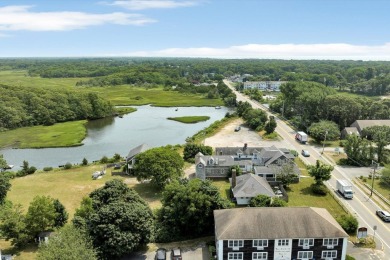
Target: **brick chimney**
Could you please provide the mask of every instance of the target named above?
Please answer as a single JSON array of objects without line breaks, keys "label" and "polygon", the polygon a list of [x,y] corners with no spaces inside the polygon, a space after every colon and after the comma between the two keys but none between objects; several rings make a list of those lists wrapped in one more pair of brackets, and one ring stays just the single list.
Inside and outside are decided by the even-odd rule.
[{"label": "brick chimney", "polygon": [[245,151],[247,148],[247,143],[244,143],[243,151]]},{"label": "brick chimney", "polygon": [[232,190],[236,185],[236,169],[232,169],[232,184],[231,182]]}]

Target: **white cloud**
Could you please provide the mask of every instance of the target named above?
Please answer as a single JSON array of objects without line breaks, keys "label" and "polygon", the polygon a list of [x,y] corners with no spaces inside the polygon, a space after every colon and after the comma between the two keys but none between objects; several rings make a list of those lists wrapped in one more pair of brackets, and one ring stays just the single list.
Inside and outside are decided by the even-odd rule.
[{"label": "white cloud", "polygon": [[390,43],[375,46],[355,45],[340,43],[333,43],[331,44],[250,44],[238,46],[233,46],[225,48],[172,48],[153,51],[138,51],[117,55],[152,57],[198,57],[221,58],[242,58],[297,59],[322,59],[343,60],[347,59],[358,60],[390,60]]},{"label": "white cloud", "polygon": [[187,7],[194,6],[200,3],[195,1],[191,1],[159,0],[121,0],[119,1],[114,1],[111,5],[121,6],[121,7],[132,10],[156,9],[166,9],[170,8]]},{"label": "white cloud", "polygon": [[93,26],[105,24],[134,25],[143,25],[149,23],[155,22],[155,20],[147,18],[138,14],[131,14],[119,12],[103,14],[98,14],[79,12],[68,12],[64,11],[58,12],[33,12],[29,10],[33,7],[31,6],[8,6],[4,7],[0,7],[0,31],[16,31],[20,30],[37,31],[61,31],[79,29],[85,28],[89,26]]}]

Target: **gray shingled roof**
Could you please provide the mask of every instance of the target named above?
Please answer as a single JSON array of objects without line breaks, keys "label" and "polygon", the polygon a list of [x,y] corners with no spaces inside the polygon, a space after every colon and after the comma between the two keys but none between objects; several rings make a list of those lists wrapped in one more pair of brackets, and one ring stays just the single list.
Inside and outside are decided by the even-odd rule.
[{"label": "gray shingled roof", "polygon": [[[246,174],[236,177],[236,185],[233,189],[233,193],[234,197],[254,197],[260,194],[266,195],[272,197],[276,196],[268,182],[262,177],[249,173],[250,174]],[[230,183],[232,183],[232,178],[230,178]]]},{"label": "gray shingled roof", "polygon": [[127,160],[131,159],[138,154],[143,152],[149,149],[148,145],[146,144],[142,144],[136,147],[131,150],[130,151],[127,156],[126,159]]},{"label": "gray shingled roof", "polygon": [[248,147],[245,149],[244,150],[244,146],[240,147],[219,147],[215,148],[216,154],[217,155],[237,155],[237,153],[242,153],[246,155],[250,155],[254,153],[256,153],[262,149],[262,147]]},{"label": "gray shingled roof", "polygon": [[260,208],[253,208],[248,207],[244,208],[227,209],[219,210],[214,210],[215,228],[216,236],[217,240],[238,239],[266,239],[289,238],[317,238],[348,237],[348,235],[326,209],[311,207],[296,207],[270,208],[266,207]]},{"label": "gray shingled roof", "polygon": [[[254,169],[255,174],[269,173],[273,173],[274,174],[279,173],[280,170],[282,166],[281,165],[277,165],[273,164],[274,165],[260,166],[255,166]],[[300,175],[300,171],[297,165],[294,162],[293,167],[293,174],[297,174],[298,176]]]},{"label": "gray shingled roof", "polygon": [[347,134],[355,134],[359,135],[359,132],[357,128],[355,127],[345,127],[344,130]]},{"label": "gray shingled roof", "polygon": [[[207,156],[197,157],[195,161],[197,165],[200,161],[201,162],[205,165],[210,166],[222,166],[245,165],[252,165],[252,162],[249,160],[235,160],[233,156],[222,155],[220,156]],[[213,160],[213,164],[208,164],[208,163],[210,160],[211,159]]]},{"label": "gray shingled roof", "polygon": [[361,130],[362,130],[367,127],[374,126],[390,126],[390,120],[357,120],[351,125],[355,125],[353,124],[357,123],[360,129]]}]

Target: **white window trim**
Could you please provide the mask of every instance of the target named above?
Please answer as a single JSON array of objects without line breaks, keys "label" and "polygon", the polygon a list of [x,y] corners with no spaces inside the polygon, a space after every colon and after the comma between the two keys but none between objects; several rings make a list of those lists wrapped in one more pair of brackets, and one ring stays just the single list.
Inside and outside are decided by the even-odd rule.
[{"label": "white window trim", "polygon": [[[243,252],[229,252],[228,255],[228,260],[232,260],[234,259],[241,260],[245,259],[243,257]],[[231,258],[231,256],[234,257],[234,255],[239,255],[239,258]]]},{"label": "white window trim", "polygon": [[[322,251],[321,256],[321,258],[326,259],[333,259],[337,258],[337,250],[324,250],[326,251]],[[329,253],[331,254],[330,258],[329,256],[324,256],[324,254],[328,254]],[[334,252],[334,256],[332,256],[333,254]]]},{"label": "white window trim", "polygon": [[[278,239],[278,245],[276,246],[289,246],[289,239]],[[283,241],[285,243],[280,243]]]},{"label": "white window trim", "polygon": [[[298,244],[300,247],[305,246],[314,246],[314,238],[301,238],[303,239],[299,239],[299,243]],[[310,242],[307,244],[303,243],[306,241],[304,240],[308,240]]]},{"label": "white window trim", "polygon": [[[338,244],[338,240],[340,239],[336,238],[324,238],[323,241],[323,246],[337,246]],[[331,239],[332,243],[329,243]],[[327,243],[324,242],[327,241]],[[333,242],[336,241],[336,243]]]},{"label": "white window trim", "polygon": [[[313,251],[298,251],[297,258],[298,259],[304,259],[304,260],[308,259],[312,259],[313,257]],[[310,254],[312,255],[308,255],[307,257],[300,256],[300,254],[306,254],[304,253]]]},{"label": "white window trim", "polygon": [[[253,252],[252,255],[252,260],[264,260],[268,259],[268,252]],[[261,256],[261,258],[258,258],[259,253]],[[256,258],[255,256],[256,254]]]},{"label": "white window trim", "polygon": [[[254,239],[252,242],[252,246],[255,247],[268,247],[268,240],[266,239]],[[258,242],[262,241],[261,242],[261,245],[255,245],[255,241]]]},{"label": "white window trim", "polygon": [[[229,248],[237,249],[237,251],[239,247],[240,248],[244,246],[244,240],[228,240],[228,248]],[[236,241],[238,245],[236,246],[234,246],[234,244]]]}]

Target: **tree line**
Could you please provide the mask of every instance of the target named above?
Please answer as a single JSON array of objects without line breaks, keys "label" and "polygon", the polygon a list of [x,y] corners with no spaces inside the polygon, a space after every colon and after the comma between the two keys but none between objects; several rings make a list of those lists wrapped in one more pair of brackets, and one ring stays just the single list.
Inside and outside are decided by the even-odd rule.
[{"label": "tree line", "polygon": [[51,125],[58,122],[87,119],[95,119],[105,117],[113,114],[113,107],[109,102],[102,98],[98,94],[91,92],[81,92],[66,90],[35,87],[33,88],[21,86],[17,87],[14,86],[0,85],[0,129],[12,129],[20,127],[39,125]]}]

